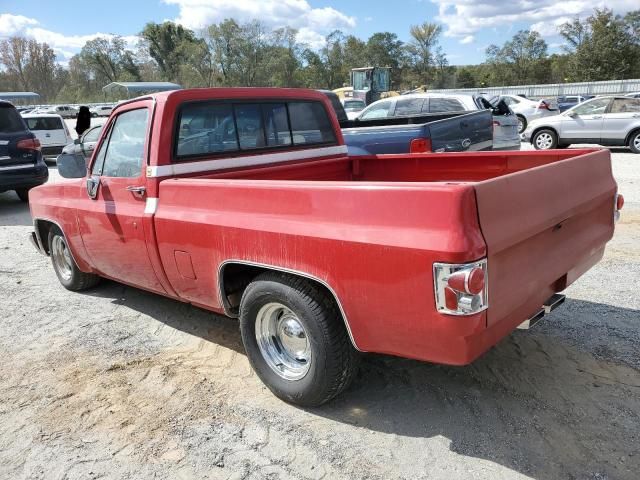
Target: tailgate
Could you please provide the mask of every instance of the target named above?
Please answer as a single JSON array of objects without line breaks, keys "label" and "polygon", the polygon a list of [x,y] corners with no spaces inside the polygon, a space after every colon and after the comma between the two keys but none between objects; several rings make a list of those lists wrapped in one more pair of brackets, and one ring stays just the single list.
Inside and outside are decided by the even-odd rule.
[{"label": "tailgate", "polygon": [[614,223],[613,216],[616,185],[612,175],[609,150],[601,150],[481,182],[475,185],[480,225],[487,245],[489,306],[487,320],[489,326],[512,315],[519,315],[521,321],[539,309],[543,302],[556,291],[561,291],[602,257],[606,243],[613,235]]},{"label": "tailgate", "polygon": [[493,143],[493,123],[491,112],[487,110],[485,111],[480,111],[432,122],[428,124],[431,138],[433,152],[446,152],[469,151],[487,150],[492,148]]}]

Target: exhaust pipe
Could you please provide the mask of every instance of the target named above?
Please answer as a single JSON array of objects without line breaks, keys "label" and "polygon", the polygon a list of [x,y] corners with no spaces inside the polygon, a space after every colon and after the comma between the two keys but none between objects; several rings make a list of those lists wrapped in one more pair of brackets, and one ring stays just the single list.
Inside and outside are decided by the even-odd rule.
[{"label": "exhaust pipe", "polygon": [[526,330],[531,328],[541,320],[545,315],[550,313],[565,302],[566,296],[561,294],[554,294],[548,299],[544,302],[541,309],[537,311],[534,315],[520,324],[517,328],[520,329]]}]

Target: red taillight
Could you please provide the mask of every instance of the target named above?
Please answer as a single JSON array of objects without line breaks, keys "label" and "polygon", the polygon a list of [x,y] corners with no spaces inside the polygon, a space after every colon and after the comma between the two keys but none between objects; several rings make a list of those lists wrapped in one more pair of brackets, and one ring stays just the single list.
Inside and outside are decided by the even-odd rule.
[{"label": "red taillight", "polygon": [[39,140],[34,138],[27,138],[29,139],[24,139],[17,142],[17,145],[16,145],[18,149],[27,150],[33,150],[40,151],[41,149],[41,145]]},{"label": "red taillight", "polygon": [[540,109],[544,109],[548,110],[550,109],[550,105],[546,102],[545,101],[541,101],[538,108]]},{"label": "red taillight", "polygon": [[619,194],[616,197],[616,210],[618,210],[618,211],[622,209],[624,205],[624,199],[623,195]]},{"label": "red taillight", "polygon": [[428,153],[432,151],[431,139],[419,138],[415,138],[410,143],[410,153]]},{"label": "red taillight", "polygon": [[444,291],[445,301],[445,305],[448,310],[453,311],[458,310],[458,296],[456,292],[450,287],[445,287]]},{"label": "red taillight", "polygon": [[448,285],[453,289],[460,292],[464,292],[468,294],[475,295],[479,294],[485,288],[485,275],[483,269],[476,267],[470,270],[463,270],[455,273],[450,276],[447,281]]}]

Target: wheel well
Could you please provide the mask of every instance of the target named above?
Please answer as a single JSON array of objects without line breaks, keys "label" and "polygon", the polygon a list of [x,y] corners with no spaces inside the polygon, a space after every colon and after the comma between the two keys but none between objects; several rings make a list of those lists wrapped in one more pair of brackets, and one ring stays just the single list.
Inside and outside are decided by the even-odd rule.
[{"label": "wheel well", "polygon": [[51,229],[56,226],[55,223],[45,220],[35,220],[35,227],[37,235],[40,239],[43,250],[44,250],[48,256],[50,254],[49,250],[48,239],[49,233]]},{"label": "wheel well", "polygon": [[352,335],[348,320],[337,296],[328,284],[318,279],[303,272],[292,271],[284,268],[256,264],[228,262],[222,264],[219,269],[218,282],[221,299],[227,316],[238,317],[240,301],[245,290],[252,281],[259,275],[265,272],[271,271],[280,272],[287,275],[303,278],[312,282],[323,291],[335,302],[338,307],[352,343],[355,348],[359,350]]},{"label": "wheel well", "polygon": [[560,140],[559,135],[556,129],[552,127],[548,126],[542,126],[537,128],[532,132],[531,137],[532,142],[534,140],[533,139],[536,134],[542,130],[549,130],[553,132],[556,136],[557,141],[559,142]]},{"label": "wheel well", "polygon": [[636,128],[631,131],[630,131],[625,140],[625,146],[629,145],[629,143],[631,139],[632,136],[637,133],[640,132],[640,128]]}]

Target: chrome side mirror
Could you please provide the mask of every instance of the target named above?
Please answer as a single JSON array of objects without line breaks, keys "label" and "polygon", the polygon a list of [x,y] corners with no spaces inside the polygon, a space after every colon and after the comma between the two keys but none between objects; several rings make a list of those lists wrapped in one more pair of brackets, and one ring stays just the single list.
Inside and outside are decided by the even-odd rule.
[{"label": "chrome side mirror", "polygon": [[56,161],[59,174],[64,178],[83,178],[86,174],[87,171],[86,162],[83,156],[72,154],[61,154],[57,157]]}]

